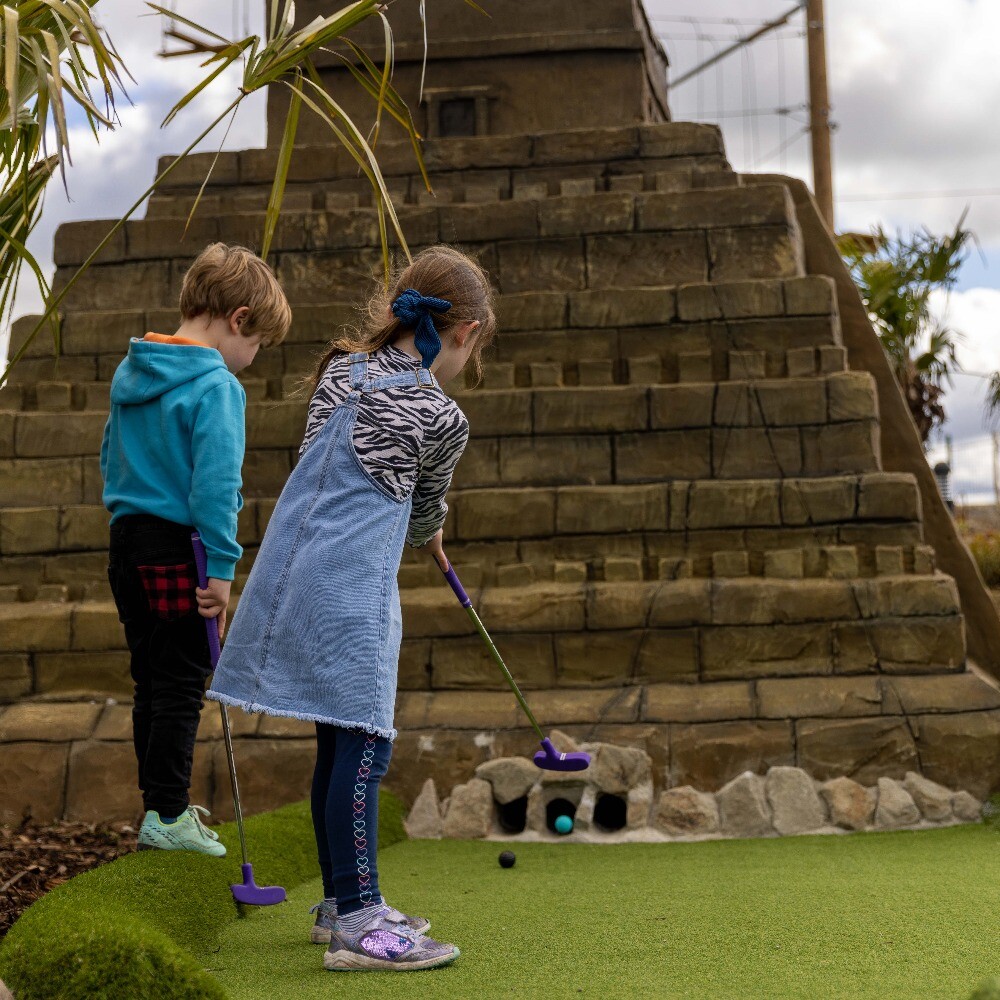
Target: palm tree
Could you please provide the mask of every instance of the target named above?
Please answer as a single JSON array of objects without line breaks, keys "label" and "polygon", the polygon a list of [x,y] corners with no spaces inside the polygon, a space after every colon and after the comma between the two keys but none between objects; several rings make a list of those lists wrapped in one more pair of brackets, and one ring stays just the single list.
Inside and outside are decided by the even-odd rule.
[{"label": "palm tree", "polygon": [[946,414],[941,400],[952,373],[962,370],[956,352],[963,335],[941,323],[932,313],[930,303],[932,292],[954,288],[974,235],[963,227],[967,213],[963,213],[952,234],[937,236],[924,227],[905,238],[902,233],[890,238],[880,226],[868,234],[846,234],[838,237],[838,247],[850,269],[875,329],[890,361],[924,445],[933,429],[944,422]]},{"label": "palm tree", "polygon": [[[9,362],[0,383],[46,323],[52,329],[56,351],[59,346],[58,307],[77,280],[116,233],[185,156],[236,111],[248,95],[269,85],[289,87],[291,99],[264,224],[261,253],[265,257],[277,225],[301,110],[314,113],[330,128],[333,139],[347,149],[374,188],[386,274],[390,263],[388,236],[391,227],[405,256],[410,254],[374,154],[383,114],[396,119],[409,134],[424,181],[430,189],[417,134],[408,107],[391,84],[393,53],[392,33],[382,0],[355,0],[337,12],[296,29],[293,0],[269,0],[266,35],[230,40],[152,2],[146,5],[184,27],[184,39],[192,53],[204,55],[205,76],[170,111],[162,124],[167,125],[225,70],[240,60],[244,66],[240,85],[230,104],[153,182],[58,293],[53,294],[25,243],[39,218],[42,195],[57,167],[62,170],[71,162],[65,104],[70,100],[82,107],[93,130],[116,127],[115,100],[124,93],[123,78],[129,75],[110,38],[95,24],[91,12],[99,0],[13,0],[0,6],[0,49],[4,54],[0,92],[0,326],[9,321],[17,281],[24,263],[34,272],[45,302],[44,315]],[[337,42],[347,51],[337,53],[374,104],[374,126],[364,134],[323,86],[312,57]],[[344,34],[374,16],[384,25],[385,57],[381,67]],[[44,141],[47,127],[54,131],[56,149],[47,156]],[[106,110],[100,110],[92,92],[99,89]]]}]

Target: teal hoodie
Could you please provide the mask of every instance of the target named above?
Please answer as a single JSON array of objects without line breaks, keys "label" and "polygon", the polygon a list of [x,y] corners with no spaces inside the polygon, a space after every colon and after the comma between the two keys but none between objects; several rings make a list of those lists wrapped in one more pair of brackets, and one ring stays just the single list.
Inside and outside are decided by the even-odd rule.
[{"label": "teal hoodie", "polygon": [[103,500],[114,521],[128,514],[149,514],[196,528],[204,541],[208,556],[208,576],[231,581],[243,550],[237,542],[237,514],[243,506],[241,472],[245,443],[245,392],[235,376],[228,371],[220,351],[206,346],[132,338],[127,356],[117,368],[111,384],[111,412],[105,428],[101,452],[101,470],[104,481]]}]

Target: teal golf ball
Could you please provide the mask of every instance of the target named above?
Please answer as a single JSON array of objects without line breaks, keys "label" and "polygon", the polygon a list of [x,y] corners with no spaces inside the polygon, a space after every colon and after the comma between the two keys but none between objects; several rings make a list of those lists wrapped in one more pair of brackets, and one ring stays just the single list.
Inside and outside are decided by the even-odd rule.
[{"label": "teal golf ball", "polygon": [[554,822],[554,829],[560,834],[567,834],[571,832],[574,826],[573,819],[567,815],[559,815]]}]

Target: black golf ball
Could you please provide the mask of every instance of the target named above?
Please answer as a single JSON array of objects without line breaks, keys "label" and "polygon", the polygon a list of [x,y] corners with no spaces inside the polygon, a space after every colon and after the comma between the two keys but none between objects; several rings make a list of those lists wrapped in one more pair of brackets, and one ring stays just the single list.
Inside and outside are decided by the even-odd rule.
[{"label": "black golf ball", "polygon": [[499,855],[498,859],[500,866],[504,868],[509,868],[513,867],[516,861],[515,854],[511,851],[504,851]]}]

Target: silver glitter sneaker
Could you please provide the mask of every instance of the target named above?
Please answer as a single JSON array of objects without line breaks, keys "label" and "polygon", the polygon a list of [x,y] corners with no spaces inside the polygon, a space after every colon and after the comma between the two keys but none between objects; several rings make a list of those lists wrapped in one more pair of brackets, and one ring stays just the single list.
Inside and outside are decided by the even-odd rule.
[{"label": "silver glitter sneaker", "polygon": [[414,931],[398,921],[390,920],[388,914],[382,914],[377,920],[353,934],[348,934],[336,923],[332,929],[330,944],[324,955],[324,967],[329,971],[411,971],[440,967],[452,963],[461,954],[455,945],[438,942]]},{"label": "silver glitter sneaker", "polygon": [[[324,900],[312,907],[309,913],[316,913],[316,920],[310,931],[310,939],[312,943],[326,945],[330,943],[333,924],[337,917],[336,903],[328,900]],[[430,923],[426,918],[407,915],[390,907],[386,916],[391,922],[401,924],[418,933],[425,934],[430,931]]]}]

